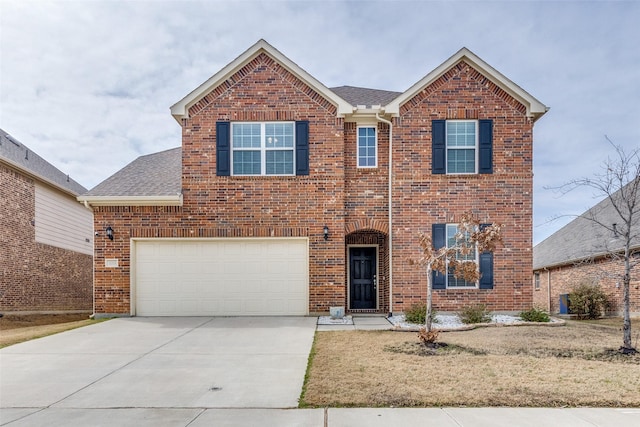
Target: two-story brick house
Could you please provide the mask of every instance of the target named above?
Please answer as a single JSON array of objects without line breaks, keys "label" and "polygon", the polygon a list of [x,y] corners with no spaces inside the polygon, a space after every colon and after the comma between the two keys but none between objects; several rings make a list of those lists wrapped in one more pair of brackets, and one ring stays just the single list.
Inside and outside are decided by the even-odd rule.
[{"label": "two-story brick house", "polygon": [[518,310],[531,307],[532,187],[533,124],[548,108],[465,48],[461,50],[403,93],[350,87],[329,89],[262,39],[172,107],[171,112],[182,128],[182,147],[141,157],[78,199],[94,209],[95,230],[112,230],[112,241],[104,231],[95,244],[95,314],[152,315],[303,315],[328,311],[330,306],[345,306],[348,312],[399,313],[426,296],[426,275],[408,261],[419,256],[418,232],[433,232],[435,245],[445,245],[461,213],[472,210],[484,223],[504,223],[504,247],[493,254],[475,254],[483,275],[478,283],[467,283],[445,275],[436,276],[434,303],[439,310],[452,310],[481,301],[494,310]]}]

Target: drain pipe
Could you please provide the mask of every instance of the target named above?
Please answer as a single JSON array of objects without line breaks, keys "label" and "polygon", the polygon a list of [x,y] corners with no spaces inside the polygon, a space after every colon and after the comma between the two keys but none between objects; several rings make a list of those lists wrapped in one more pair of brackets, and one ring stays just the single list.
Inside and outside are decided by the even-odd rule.
[{"label": "drain pipe", "polygon": [[389,317],[393,316],[393,246],[392,209],[392,162],[393,158],[392,153],[393,127],[392,122],[381,117],[376,112],[376,119],[380,122],[388,124],[389,128],[388,168],[388,248],[389,270],[388,276],[389,284]]}]

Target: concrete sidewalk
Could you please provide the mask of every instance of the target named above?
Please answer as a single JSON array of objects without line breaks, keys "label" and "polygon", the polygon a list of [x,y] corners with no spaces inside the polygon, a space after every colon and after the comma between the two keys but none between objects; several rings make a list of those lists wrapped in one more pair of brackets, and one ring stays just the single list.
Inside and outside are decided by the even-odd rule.
[{"label": "concrete sidewalk", "polygon": [[278,409],[237,408],[233,409],[175,408],[114,408],[110,409],[76,408],[18,408],[7,410],[3,409],[0,424],[15,427],[37,426],[60,427],[90,426],[149,427],[259,426],[338,427],[386,427],[395,426],[444,427],[628,427],[640,426],[640,409],[584,408],[565,408],[561,409],[541,408],[378,408]]}]

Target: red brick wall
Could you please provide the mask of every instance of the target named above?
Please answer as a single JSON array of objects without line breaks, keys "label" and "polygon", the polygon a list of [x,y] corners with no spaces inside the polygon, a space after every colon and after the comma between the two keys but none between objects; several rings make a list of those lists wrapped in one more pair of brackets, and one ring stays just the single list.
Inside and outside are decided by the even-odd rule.
[{"label": "red brick wall", "polygon": [[[623,292],[622,276],[623,266],[622,261],[616,261],[608,259],[601,259],[591,263],[584,263],[553,268],[547,271],[542,270],[538,271],[540,275],[540,290],[534,291],[534,298],[536,306],[548,309],[549,305],[551,313],[559,313],[559,294],[569,294],[575,287],[583,282],[599,284],[608,297],[611,304],[608,315],[621,315],[623,308],[622,302]],[[640,316],[640,274],[636,271],[632,271],[630,289],[630,312]],[[549,292],[549,281],[551,285],[551,292]]]},{"label": "red brick wall", "polygon": [[[504,246],[494,253],[494,289],[434,290],[433,304],[436,309],[444,311],[457,310],[470,304],[485,303],[492,310],[519,310],[529,308],[532,304],[531,276],[532,266],[532,122],[525,116],[525,107],[516,102],[468,65],[462,62],[401,107],[401,117],[395,121],[393,147],[394,182],[393,205],[393,311],[403,311],[415,303],[426,300],[426,277],[422,269],[410,264],[409,259],[419,258],[418,232],[431,233],[432,223],[457,223],[462,212],[471,211],[483,222],[504,224]],[[493,174],[463,175],[432,175],[431,170],[431,121],[437,119],[493,119]]]},{"label": "red brick wall", "polygon": [[0,207],[0,258],[0,312],[26,311],[30,312],[57,311],[92,311],[92,257],[87,255],[35,242],[35,229],[31,222],[35,215],[35,187],[32,179],[10,168],[0,165],[0,199],[2,203]]},{"label": "red brick wall", "polygon": [[[103,238],[101,247],[96,242],[96,313],[129,313],[130,301],[129,277],[130,271],[129,237],[145,236],[172,237],[216,237],[301,236],[309,238],[310,270],[310,312],[327,311],[329,306],[343,305],[345,298],[344,228],[344,182],[343,121],[336,118],[336,108],[298,80],[270,58],[262,53],[190,110],[190,118],[183,121],[183,160],[182,181],[184,205],[180,208],[95,208],[96,229],[104,229],[108,223],[117,231],[114,243]],[[310,175],[306,176],[278,177],[216,177],[216,121],[309,120]],[[120,269],[104,269],[104,257],[120,258]],[[326,225],[330,230],[330,240],[324,241],[322,228]]]},{"label": "red brick wall", "polygon": [[[116,231],[116,240],[96,239],[96,313],[130,313],[130,237],[205,237],[302,236],[310,238],[310,313],[328,311],[329,306],[346,306],[346,235],[352,233],[349,242],[362,243],[362,231],[373,232],[379,245],[384,280],[388,280],[388,238],[387,179],[388,175],[389,126],[378,123],[378,169],[360,169],[356,168],[356,125],[336,118],[336,108],[262,53],[190,109],[190,118],[183,120],[183,159],[182,180],[184,203],[183,207],[95,207],[95,226],[99,231],[110,224]],[[436,292],[434,303],[438,310],[456,310],[473,302],[485,302],[493,310],[518,310],[531,307],[532,181],[532,124],[525,116],[524,108],[465,64],[461,64],[404,105],[393,129],[394,199],[393,311],[400,311],[425,298],[426,284],[425,274],[409,263],[409,259],[418,257],[417,233],[430,230],[433,222],[456,222],[460,213],[471,209],[485,222],[499,222],[505,225],[505,245],[495,256],[495,286],[493,290],[449,290]],[[310,121],[310,175],[296,177],[216,177],[216,122],[221,120],[229,121],[306,120]],[[431,119],[494,119],[494,174],[466,176],[431,175]],[[381,312],[388,311],[390,289],[387,283],[380,292]],[[104,268],[104,258],[119,258],[120,268]],[[325,242],[321,230],[327,224],[331,238]]]}]

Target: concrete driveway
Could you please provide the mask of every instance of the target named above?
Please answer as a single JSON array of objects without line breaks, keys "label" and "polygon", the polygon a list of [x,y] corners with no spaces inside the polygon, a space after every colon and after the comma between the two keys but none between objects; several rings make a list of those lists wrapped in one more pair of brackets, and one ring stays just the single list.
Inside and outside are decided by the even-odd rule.
[{"label": "concrete driveway", "polygon": [[[115,408],[129,410],[127,418],[132,415],[154,426],[153,417],[160,417],[165,423],[172,417],[177,417],[175,425],[181,425],[183,418],[192,420],[205,408],[295,408],[302,386],[308,357],[313,341],[316,317],[176,318],[150,318],[136,317],[117,319],[8,347],[0,351],[0,425],[15,419],[28,425],[52,424],[52,416],[63,413],[67,424],[71,417],[93,414],[87,425],[99,425],[100,409],[104,411],[106,423],[114,425]],[[147,425],[138,420],[135,425]]]}]

